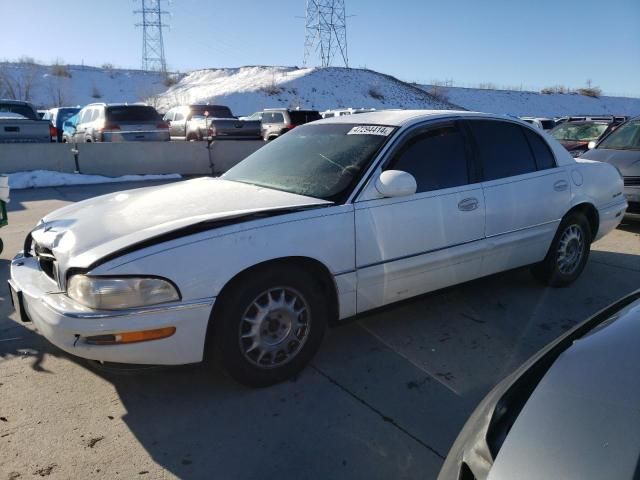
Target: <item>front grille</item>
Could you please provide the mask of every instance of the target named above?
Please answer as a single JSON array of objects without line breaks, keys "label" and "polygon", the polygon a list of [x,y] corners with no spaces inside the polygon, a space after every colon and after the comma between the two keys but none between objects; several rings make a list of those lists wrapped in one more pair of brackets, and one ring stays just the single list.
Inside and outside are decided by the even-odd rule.
[{"label": "front grille", "polygon": [[51,250],[34,243],[34,251],[41,269],[47,276],[56,281],[57,281],[55,271],[55,258]]},{"label": "front grille", "polygon": [[628,177],[624,177],[624,186],[640,186],[640,176],[630,176],[632,177],[626,176]]}]

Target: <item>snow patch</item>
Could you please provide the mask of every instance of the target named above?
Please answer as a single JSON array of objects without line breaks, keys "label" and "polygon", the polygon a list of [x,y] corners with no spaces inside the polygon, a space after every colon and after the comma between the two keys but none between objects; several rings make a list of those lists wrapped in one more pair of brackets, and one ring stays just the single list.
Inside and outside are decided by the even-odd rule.
[{"label": "snow patch", "polygon": [[97,175],[74,174],[43,170],[17,172],[8,174],[9,180],[9,187],[12,189],[21,189],[45,187],[53,187],[69,185],[80,185],[123,182],[142,181],[182,179],[181,175],[177,174],[151,175],[128,175],[117,177],[108,177]]}]

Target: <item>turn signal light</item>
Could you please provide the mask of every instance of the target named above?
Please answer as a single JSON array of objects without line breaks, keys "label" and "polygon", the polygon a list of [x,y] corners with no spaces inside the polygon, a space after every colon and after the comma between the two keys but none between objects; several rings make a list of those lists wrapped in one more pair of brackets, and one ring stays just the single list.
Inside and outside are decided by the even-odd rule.
[{"label": "turn signal light", "polygon": [[157,329],[141,331],[127,332],[115,334],[99,335],[87,337],[85,339],[86,343],[93,345],[112,345],[134,343],[142,342],[161,339],[169,337],[175,333],[176,329],[175,327],[165,327]]}]

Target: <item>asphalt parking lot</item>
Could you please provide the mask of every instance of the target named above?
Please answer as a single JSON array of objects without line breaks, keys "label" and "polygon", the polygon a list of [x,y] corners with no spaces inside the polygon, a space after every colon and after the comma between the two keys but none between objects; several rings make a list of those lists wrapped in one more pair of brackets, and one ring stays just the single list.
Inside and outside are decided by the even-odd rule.
[{"label": "asphalt parking lot", "polygon": [[378,311],[331,329],[318,356],[299,378],[267,389],[253,390],[237,385],[215,367],[201,366],[131,370],[100,368],[59,351],[26,325],[15,323],[6,285],[9,260],[21,247],[24,237],[40,217],[58,207],[92,196],[142,185],[114,184],[13,191],[8,226],[0,230],[6,248],[0,258],[0,480],[45,477],[52,479],[81,478],[202,478],[243,479],[434,478],[459,429],[478,401],[496,383],[547,342],[616,299],[640,287],[640,222],[628,222],[593,246],[591,257],[581,278],[571,288],[551,289],[538,285],[524,268],[434,293]]}]

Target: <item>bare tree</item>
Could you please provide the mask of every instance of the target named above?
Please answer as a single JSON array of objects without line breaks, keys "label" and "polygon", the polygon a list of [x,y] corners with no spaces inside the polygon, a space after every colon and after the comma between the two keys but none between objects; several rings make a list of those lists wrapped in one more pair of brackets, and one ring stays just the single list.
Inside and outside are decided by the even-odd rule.
[{"label": "bare tree", "polygon": [[20,63],[12,64],[7,62],[0,64],[0,91],[4,97],[17,100],[32,101],[33,90],[36,84],[38,77],[38,66],[34,63],[25,61]]}]

